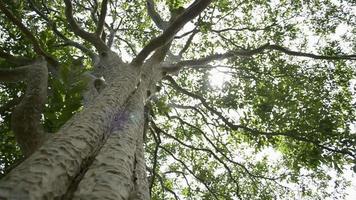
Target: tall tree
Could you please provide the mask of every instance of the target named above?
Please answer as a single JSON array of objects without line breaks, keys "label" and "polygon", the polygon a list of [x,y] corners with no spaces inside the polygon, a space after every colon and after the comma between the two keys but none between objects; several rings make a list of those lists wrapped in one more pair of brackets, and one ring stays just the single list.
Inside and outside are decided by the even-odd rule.
[{"label": "tall tree", "polygon": [[1,38],[0,59],[1,105],[0,114],[1,162],[0,199],[260,199],[270,199],[344,197],[344,190],[348,183],[341,175],[346,168],[353,168],[356,172],[355,91],[356,56],[355,52],[356,4],[351,1],[290,1],[180,0],[155,1],[77,0],[40,0],[6,1],[0,0],[0,32]]}]

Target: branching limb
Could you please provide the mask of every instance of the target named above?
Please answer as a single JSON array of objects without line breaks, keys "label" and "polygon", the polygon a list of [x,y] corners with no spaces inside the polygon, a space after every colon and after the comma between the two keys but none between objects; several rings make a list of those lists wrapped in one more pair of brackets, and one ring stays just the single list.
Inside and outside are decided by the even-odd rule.
[{"label": "branching limb", "polygon": [[157,175],[162,188],[162,189],[167,191],[173,195],[175,199],[176,200],[180,200],[179,196],[171,189],[165,185],[163,181],[163,177],[159,175]]},{"label": "branching limb", "polygon": [[96,34],[98,36],[102,35],[104,29],[105,19],[107,12],[108,0],[103,0],[101,6],[101,10],[97,25]]},{"label": "branching limb", "polygon": [[356,158],[356,154],[351,151],[347,149],[338,149],[329,147],[321,143],[320,141],[311,139],[306,137],[297,135],[295,130],[292,130],[284,132],[266,132],[255,129],[250,128],[243,125],[235,124],[232,122],[227,118],[223,116],[223,114],[211,106],[209,104],[204,98],[185,89],[179,86],[172,77],[168,76],[164,77],[171,83],[172,87],[176,89],[177,91],[189,96],[195,99],[198,99],[202,104],[207,109],[212,113],[219,117],[219,119],[223,121],[225,125],[232,129],[233,130],[240,131],[238,130],[243,130],[252,135],[259,136],[264,135],[262,136],[271,137],[282,136],[293,139],[299,141],[310,143],[320,148],[324,149],[328,151],[337,153],[350,156],[354,159]]},{"label": "branching limb", "polygon": [[128,41],[122,38],[117,35],[116,37],[117,39],[122,41],[129,47],[133,54],[134,55],[135,55],[136,57],[137,53],[133,45]]},{"label": "branching limb", "polygon": [[[253,181],[257,181],[257,179],[264,179],[272,181],[276,181],[281,177],[267,177],[265,176],[252,173],[244,164],[240,163],[235,161],[226,154],[221,148],[217,147],[215,143],[210,139],[202,129],[190,123],[185,121],[179,117],[177,116],[170,116],[170,119],[176,119],[180,121],[180,123],[188,126],[201,133],[201,134],[208,142],[213,148],[216,152],[217,152],[225,159],[229,162],[242,168],[244,172],[248,174],[249,178],[253,179],[251,180]],[[220,162],[223,162],[221,161],[217,160]],[[229,153],[229,150],[225,150],[228,151]]]},{"label": "branching limb", "polygon": [[152,52],[158,48],[165,45],[170,42],[178,31],[181,30],[184,25],[191,20],[200,14],[212,1],[213,0],[196,0],[192,5],[187,8],[184,12],[175,19],[161,35],[151,40],[141,51],[132,62],[132,64],[137,66],[141,66],[144,61],[149,55]]},{"label": "branching limb", "polygon": [[195,146],[187,144],[182,141],[176,137],[172,135],[169,134],[161,129],[153,122],[152,121],[152,125],[156,132],[159,132],[172,139],[176,141],[183,146],[192,150],[204,152],[210,155],[211,156],[221,164],[226,170],[231,180],[235,183],[237,191],[235,195],[240,196],[239,191],[240,187],[238,181],[234,178],[232,169],[230,169],[230,167],[216,154],[210,149],[206,148],[195,147]]},{"label": "branching limb", "polygon": [[15,108],[12,113],[11,126],[17,141],[24,155],[27,156],[31,155],[45,141],[46,137],[40,120],[45,103],[47,99],[47,87],[48,73],[46,63],[44,60],[37,60],[34,64],[16,68],[13,70],[0,70],[0,81],[18,81],[23,80],[27,82],[27,88],[20,103]]},{"label": "branching limb", "polygon": [[164,30],[168,27],[168,22],[164,21],[156,10],[155,7],[154,0],[147,0],[147,10],[148,14],[151,18],[155,24],[159,29]]},{"label": "branching limb", "polygon": [[162,145],[159,146],[159,147],[169,154],[173,159],[180,163],[183,167],[185,169],[197,180],[204,185],[207,190],[211,193],[215,200],[216,199],[220,199],[217,196],[217,195],[207,183],[196,175],[187,165],[185,161],[184,163],[181,159],[178,158],[170,151]]},{"label": "branching limb", "polygon": [[152,133],[155,143],[154,155],[153,160],[152,175],[150,180],[149,189],[151,197],[152,195],[152,189],[154,185],[155,179],[158,172],[157,173],[158,161],[158,155],[159,145],[161,144],[161,140],[158,132],[157,137],[153,130],[154,129],[150,128],[150,132]]},{"label": "branching limb", "polygon": [[90,33],[82,29],[77,23],[73,16],[73,8],[71,0],[64,0],[66,6],[65,10],[65,14],[70,27],[75,34],[87,41],[93,44],[99,52],[102,52],[109,51],[109,49],[107,45],[101,40],[100,36],[97,35],[93,33]]},{"label": "branching limb", "polygon": [[14,56],[6,52],[0,47],[0,58],[4,59],[8,62],[16,65],[25,65],[31,62],[31,60],[25,57],[19,56]]},{"label": "branching limb", "polygon": [[10,21],[12,21],[19,29],[29,40],[32,44],[34,48],[34,50],[38,55],[43,56],[46,58],[47,62],[56,68],[59,64],[55,59],[54,57],[53,57],[42,49],[42,46],[35,36],[32,33],[21,21],[21,20],[16,17],[10,10],[6,8],[5,4],[1,1],[0,2],[0,9]]},{"label": "branching limb", "polygon": [[29,67],[33,66],[31,65],[27,66],[19,67],[18,68],[12,69],[0,69],[0,81],[3,82],[12,82],[23,81],[26,77],[27,72]]},{"label": "branching limb", "polygon": [[230,51],[223,54],[215,54],[201,58],[192,60],[187,60],[181,61],[177,63],[172,66],[167,67],[166,70],[171,71],[179,71],[182,67],[187,66],[202,65],[207,64],[214,61],[221,60],[234,57],[250,57],[254,55],[264,53],[265,50],[272,50],[279,51],[288,55],[300,57],[305,57],[314,59],[327,60],[356,60],[356,54],[352,55],[339,55],[331,56],[323,55],[319,55],[308,53],[293,51],[281,46],[267,43],[267,44],[261,46],[255,49],[249,50],[244,50],[246,49],[240,50]]},{"label": "branching limb", "polygon": [[64,41],[64,45],[66,46],[67,45],[75,47],[82,51],[82,52],[86,54],[93,60],[95,59],[96,55],[96,54],[89,49],[87,48],[83,45],[70,39],[60,32],[57,28],[56,24],[51,20],[42,12],[41,12],[32,0],[26,0],[28,1],[31,8],[34,11],[43,19],[47,22],[48,26],[52,29],[54,33]]},{"label": "branching limb", "polygon": [[174,191],[165,186],[164,182],[163,181],[163,177],[161,176],[160,175],[157,169],[158,165],[158,154],[159,146],[161,143],[161,141],[160,132],[155,132],[155,131],[151,126],[150,130],[153,136],[155,143],[154,156],[153,161],[153,165],[152,169],[148,168],[147,168],[150,172],[151,174],[149,188],[151,198],[152,196],[152,190],[157,176],[159,182],[160,182],[162,189],[167,191],[169,192],[178,200],[179,198],[175,193]]},{"label": "branching limb", "polygon": [[113,17],[113,21],[111,23],[109,27],[109,25],[105,23],[105,26],[108,30],[109,31],[109,35],[106,37],[108,38],[106,43],[109,48],[111,48],[114,42],[115,37],[119,37],[120,36],[116,36],[116,34],[120,27],[123,21],[123,18],[120,18],[120,21],[116,27],[115,29],[114,26],[114,25],[116,21],[116,17]]},{"label": "branching limb", "polygon": [[197,29],[194,29],[194,30],[190,36],[189,37],[184,46],[179,53],[178,56],[179,57],[181,58],[183,54],[184,53],[186,52],[191,44],[194,37],[198,32]]}]

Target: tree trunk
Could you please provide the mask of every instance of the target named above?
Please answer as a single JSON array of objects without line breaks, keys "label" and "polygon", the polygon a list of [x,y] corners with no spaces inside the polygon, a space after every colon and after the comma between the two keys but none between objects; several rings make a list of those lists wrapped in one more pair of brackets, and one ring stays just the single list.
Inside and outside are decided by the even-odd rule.
[{"label": "tree trunk", "polygon": [[77,114],[69,121],[41,147],[22,163],[3,178],[0,183],[0,199],[31,199],[35,200],[42,199],[149,199],[148,187],[146,177],[143,147],[144,105],[147,92],[161,77],[159,69],[151,64],[144,65],[142,69],[124,63],[113,53],[101,54],[100,66],[111,72],[106,88],[81,112]]}]

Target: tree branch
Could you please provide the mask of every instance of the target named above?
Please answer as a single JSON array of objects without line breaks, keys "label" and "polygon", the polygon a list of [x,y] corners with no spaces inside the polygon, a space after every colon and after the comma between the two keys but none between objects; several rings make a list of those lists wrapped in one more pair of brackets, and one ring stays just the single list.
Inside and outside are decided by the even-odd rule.
[{"label": "tree branch", "polygon": [[263,135],[267,137],[283,136],[286,137],[294,139],[298,141],[300,141],[313,144],[316,146],[329,151],[332,152],[339,153],[344,155],[348,155],[355,159],[356,155],[352,152],[347,149],[335,149],[327,146],[321,143],[320,141],[311,139],[306,137],[297,135],[295,130],[292,130],[284,132],[266,132],[247,127],[242,125],[236,124],[232,122],[227,118],[223,116],[224,115],[209,105],[207,101],[202,97],[198,95],[188,91],[185,89],[179,86],[172,77],[168,76],[164,77],[169,81],[176,90],[180,92],[193,98],[197,99],[212,113],[219,117],[219,119],[223,121],[225,125],[232,129],[237,131],[241,129],[251,134],[256,136]]},{"label": "tree branch", "polygon": [[97,28],[95,34],[98,36],[102,35],[104,27],[106,14],[107,14],[107,10],[108,0],[103,0],[101,6],[101,10],[99,18],[97,25]]},{"label": "tree branch", "polygon": [[33,65],[27,65],[29,66],[16,67],[18,68],[10,69],[0,69],[0,81],[3,82],[15,82],[24,80],[26,78],[26,74],[28,70],[28,68],[32,66]]},{"label": "tree branch", "polygon": [[193,4],[188,7],[182,14],[175,19],[161,35],[151,40],[141,51],[133,60],[131,64],[138,66],[141,66],[144,61],[149,55],[152,52],[158,48],[170,42],[178,31],[181,30],[184,25],[191,20],[197,16],[213,1],[211,0],[196,0]]},{"label": "tree branch", "polygon": [[[176,137],[172,135],[168,134],[168,133],[161,129],[153,122],[152,121],[153,128],[158,132],[162,133],[169,138],[173,139],[174,140],[183,146],[192,150],[204,152],[211,156],[221,164],[226,170],[227,171],[230,178],[235,184],[237,189],[236,195],[240,197],[240,196],[239,192],[240,188],[238,181],[234,178],[232,169],[227,165],[225,161],[224,161],[215,153],[210,149],[206,148],[195,147],[195,146],[187,144],[182,141]],[[220,151],[217,151],[221,154],[224,154]],[[217,149],[214,146],[215,150]],[[246,168],[245,166],[242,167]],[[203,133],[204,135],[206,134],[204,133]]]},{"label": "tree branch", "polygon": [[81,44],[72,40],[71,40],[63,34],[58,30],[55,23],[47,17],[44,13],[40,11],[32,0],[26,0],[28,1],[31,8],[34,11],[43,19],[47,22],[48,26],[51,27],[53,32],[63,40],[65,45],[69,45],[77,48],[87,55],[93,60],[94,60],[96,56],[95,53]]},{"label": "tree branch", "polygon": [[[331,60],[356,60],[356,54],[350,55],[338,55],[332,56],[322,55],[318,55],[310,53],[299,52],[297,51],[293,51],[281,46],[272,44],[265,47],[267,48],[264,49],[267,49],[280,51],[288,55],[294,56],[305,57],[316,59]],[[256,52],[257,53],[262,53],[263,49],[262,48],[261,52]]]},{"label": "tree branch", "polygon": [[151,127],[150,130],[153,136],[155,143],[154,153],[153,157],[152,175],[150,180],[149,189],[151,197],[152,195],[152,187],[153,189],[155,179],[158,172],[157,171],[158,159],[158,155],[159,145],[161,144],[161,140],[159,134],[157,137],[154,133],[154,131]]},{"label": "tree branch", "polygon": [[194,37],[198,32],[195,28],[194,30],[190,36],[189,37],[184,46],[181,50],[178,55],[178,57],[182,57],[183,53],[185,53],[188,49],[191,44]]},{"label": "tree branch", "polygon": [[[14,81],[25,80],[27,83],[27,88],[20,103],[15,108],[12,113],[11,123],[11,127],[15,135],[17,141],[23,153],[26,157],[33,153],[36,149],[42,145],[46,138],[45,133],[41,124],[41,117],[47,98],[47,88],[48,74],[46,62],[42,59],[36,61],[33,64],[16,68],[12,70],[0,70],[0,81]],[[7,77],[3,78],[5,74]]]},{"label": "tree branch", "polygon": [[226,28],[217,30],[213,29],[210,31],[217,33],[219,33],[231,31],[237,32],[246,30],[249,31],[253,31],[253,32],[265,30],[271,29],[272,27],[277,25],[277,23],[275,22],[267,26],[261,28],[257,27],[250,27],[234,28]]},{"label": "tree branch", "polygon": [[352,55],[339,55],[331,56],[323,55],[319,55],[308,53],[293,51],[281,46],[267,43],[267,44],[261,46],[255,49],[249,50],[244,49],[240,50],[230,51],[223,54],[215,54],[198,59],[186,60],[181,61],[171,66],[166,66],[164,70],[171,72],[179,71],[182,67],[187,66],[202,65],[207,64],[213,61],[221,60],[234,57],[250,57],[254,55],[264,53],[265,50],[274,50],[279,51],[288,55],[300,57],[305,57],[314,59],[327,60],[356,60],[356,54]]},{"label": "tree branch", "polygon": [[104,43],[98,35],[91,33],[87,32],[80,27],[77,23],[73,16],[73,7],[71,1],[72,0],[64,0],[66,6],[65,10],[65,14],[70,27],[75,34],[87,41],[93,44],[99,52],[102,52],[109,51],[109,50],[108,46]]},{"label": "tree branch", "polygon": [[5,4],[1,1],[0,2],[0,9],[5,15],[5,16],[15,24],[25,36],[25,37],[29,39],[29,40],[32,44],[36,53],[41,56],[44,56],[48,62],[50,64],[56,68],[59,64],[53,57],[43,50],[40,43],[37,39],[27,27],[22,23],[20,19],[19,19],[15,16],[13,14],[10,10],[6,8]]},{"label": "tree branch", "polygon": [[168,27],[168,22],[164,21],[156,10],[155,7],[154,1],[152,0],[147,0],[147,10],[148,14],[151,18],[155,24],[159,29],[164,30]]},{"label": "tree branch", "polygon": [[9,62],[16,65],[25,65],[30,62],[33,61],[25,57],[19,56],[14,56],[2,50],[1,46],[0,48],[0,58],[2,58],[8,62]]},{"label": "tree branch", "polygon": [[184,168],[185,169],[197,180],[204,185],[207,190],[213,195],[214,199],[219,199],[216,194],[208,184],[204,180],[199,177],[188,167],[186,162],[184,162],[180,159],[178,158],[170,151],[162,145],[159,145],[159,147],[169,154],[172,158],[181,164]]}]

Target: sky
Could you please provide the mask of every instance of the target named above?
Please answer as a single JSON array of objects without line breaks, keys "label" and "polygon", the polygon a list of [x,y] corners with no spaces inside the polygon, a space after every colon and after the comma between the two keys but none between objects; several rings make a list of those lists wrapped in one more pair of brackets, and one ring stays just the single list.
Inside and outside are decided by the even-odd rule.
[{"label": "sky", "polygon": [[[209,79],[211,86],[216,88],[217,89],[221,89],[224,84],[225,83],[231,79],[231,78],[228,74],[224,73],[224,69],[222,67],[221,69],[217,68],[219,69],[214,69],[210,71]],[[349,194],[346,199],[347,200],[355,200],[356,198],[356,179],[355,174],[350,170],[346,170],[345,168],[345,173],[343,174],[347,179],[352,181],[351,186],[346,189],[347,193]],[[348,27],[344,24],[340,24],[336,29],[335,34],[331,35],[331,39],[336,40],[340,39],[343,35],[351,33],[350,32],[350,27]],[[308,27],[305,27],[303,35],[304,34],[309,35],[310,46],[309,49],[313,49],[316,45],[320,44],[320,38],[314,37],[316,36],[312,34],[314,33],[308,32]],[[182,32],[184,32],[192,30],[192,24],[188,24],[190,25],[185,26]],[[121,52],[125,54],[123,57],[125,61],[129,61],[131,60],[130,56],[123,51]],[[277,156],[278,153],[277,153],[272,150],[269,152],[271,157]],[[276,0],[272,2],[278,3],[278,0]],[[338,3],[338,1],[336,0],[332,0],[336,3]],[[342,48],[349,48],[349,46],[345,46]],[[0,117],[0,123],[2,122],[1,115]],[[353,80],[355,81],[351,84],[355,84],[356,80]],[[333,176],[337,176],[337,174],[333,174]],[[258,16],[256,16],[256,21],[258,18]],[[356,8],[355,11],[356,13]],[[297,19],[300,20],[302,19]]]}]

